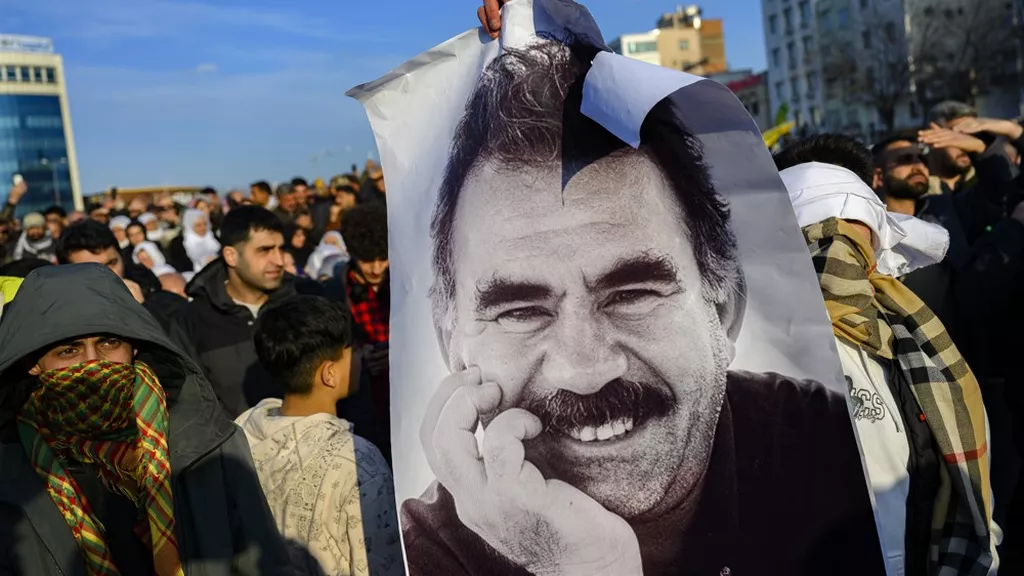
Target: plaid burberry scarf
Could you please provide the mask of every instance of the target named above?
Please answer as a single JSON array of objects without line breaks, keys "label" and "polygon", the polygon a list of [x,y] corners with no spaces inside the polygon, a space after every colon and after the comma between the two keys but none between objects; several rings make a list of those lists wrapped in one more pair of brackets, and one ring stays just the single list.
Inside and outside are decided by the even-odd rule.
[{"label": "plaid burberry scarf", "polygon": [[364,330],[371,343],[383,343],[389,341],[389,321],[388,312],[381,301],[382,297],[379,292],[363,282],[354,270],[350,269],[348,275],[347,289],[353,321]]},{"label": "plaid burberry scarf", "polygon": [[114,576],[119,574],[105,540],[104,528],[96,518],[89,503],[65,465],[69,460],[93,465],[105,486],[128,496],[146,516],[135,529],[139,538],[151,548],[155,573],[159,576],[179,576],[183,574],[175,540],[173,510],[167,442],[167,410],[163,391],[155,375],[145,364],[138,362],[134,365],[100,361],[89,361],[69,368],[52,370],[39,376],[41,386],[33,392],[18,416],[19,435],[34,468],[46,484],[47,492],[68,524],[85,560],[87,573],[91,576]]},{"label": "plaid burberry scarf", "polygon": [[943,459],[939,490],[933,510],[931,546],[929,552],[929,573],[937,575],[985,575],[997,562],[989,514],[991,499],[985,413],[978,383],[937,317],[916,295],[896,279],[876,273],[873,250],[853,226],[835,217],[803,228],[835,334],[855,345],[895,361],[907,379],[921,407]]}]

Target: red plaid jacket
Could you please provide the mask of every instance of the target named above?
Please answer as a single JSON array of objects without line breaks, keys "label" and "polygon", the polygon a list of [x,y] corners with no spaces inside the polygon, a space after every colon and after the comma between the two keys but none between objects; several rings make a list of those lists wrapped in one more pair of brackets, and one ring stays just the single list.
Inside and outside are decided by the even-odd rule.
[{"label": "red plaid jacket", "polygon": [[389,312],[382,303],[379,291],[375,290],[364,284],[360,284],[360,278],[356,275],[355,271],[350,269],[348,273],[347,292],[354,323],[360,327],[367,335],[371,343],[384,343],[389,341]]}]

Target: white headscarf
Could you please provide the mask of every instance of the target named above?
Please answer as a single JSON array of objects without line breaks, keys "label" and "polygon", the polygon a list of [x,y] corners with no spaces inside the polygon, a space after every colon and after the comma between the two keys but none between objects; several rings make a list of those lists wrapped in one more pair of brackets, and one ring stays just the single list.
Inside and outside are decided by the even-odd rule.
[{"label": "white headscarf", "polygon": [[[206,214],[198,209],[187,209],[183,217],[183,243],[186,253],[193,264],[195,273],[199,271],[209,262],[217,258],[222,247],[212,232],[212,227]],[[207,232],[201,236],[195,233],[193,227],[201,220],[207,220]]]},{"label": "white headscarf", "polygon": [[145,227],[151,222],[157,222],[158,226],[157,230],[150,230],[146,227],[146,235],[148,241],[158,242],[163,239],[164,229],[159,227],[160,224],[156,215],[149,212],[144,212],[138,217],[138,221]]},{"label": "white headscarf", "polygon": [[[123,215],[113,217],[110,221],[109,226],[109,230],[121,229],[125,231],[131,222],[131,218]],[[125,248],[130,243],[126,236],[124,239],[119,241],[120,248]]]},{"label": "white headscarf", "polygon": [[[330,256],[342,256],[342,261],[347,262],[350,258],[343,239],[340,233],[336,231],[328,231],[323,237],[317,247],[309,257],[305,269],[306,276],[314,279],[318,278],[325,260]],[[332,244],[328,241],[336,239],[338,245]]]},{"label": "white headscarf", "polygon": [[139,254],[144,251],[149,255],[153,265],[151,270],[155,270],[160,267],[166,265],[166,260],[157,245],[149,241],[144,241],[134,248],[132,255],[134,263],[140,263]]},{"label": "white headscarf", "polygon": [[949,234],[943,227],[906,215],[889,212],[875,192],[850,170],[835,165],[813,162],[790,167],[780,172],[801,228],[833,217],[860,222],[869,227],[873,233],[872,242],[879,273],[895,277],[902,276],[914,270],[940,262],[944,257],[949,245]]}]

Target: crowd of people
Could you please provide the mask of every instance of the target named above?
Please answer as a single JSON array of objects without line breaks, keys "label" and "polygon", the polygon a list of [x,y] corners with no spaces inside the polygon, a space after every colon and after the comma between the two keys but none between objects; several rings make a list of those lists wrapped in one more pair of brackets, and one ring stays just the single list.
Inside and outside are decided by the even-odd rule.
[{"label": "crowd of people", "polygon": [[[28,190],[22,182],[12,188],[0,213],[0,546],[0,575],[233,574],[405,574],[391,468],[389,367],[390,309],[386,190],[381,168],[369,161],[365,168],[311,184],[299,177],[285,183],[253,182],[248,192],[203,190],[183,206],[171,195],[99,198],[79,213],[57,207],[14,217]],[[1017,479],[1024,448],[1024,426],[1013,418],[1024,406],[1014,362],[1024,310],[1016,294],[1024,285],[1024,120],[982,118],[967,104],[948,101],[933,108],[929,126],[866,144],[828,133],[792,142],[775,155],[818,277],[851,395],[852,415],[874,501],[879,536],[890,574],[983,574],[1024,572],[1024,484]],[[480,20],[493,37],[499,28],[482,8]]]},{"label": "crowd of people", "polygon": [[122,199],[113,194],[91,204],[87,212],[66,213],[58,207],[13,218],[26,189],[23,183],[12,188],[0,216],[3,240],[0,290],[4,291],[0,445],[0,574],[67,574],[71,573],[104,574],[404,574],[391,473],[388,409],[389,308],[386,194],[380,169],[370,162],[364,171],[332,177],[328,187],[310,186],[300,177],[275,187],[256,181],[248,193],[204,190],[182,206],[167,195]]}]

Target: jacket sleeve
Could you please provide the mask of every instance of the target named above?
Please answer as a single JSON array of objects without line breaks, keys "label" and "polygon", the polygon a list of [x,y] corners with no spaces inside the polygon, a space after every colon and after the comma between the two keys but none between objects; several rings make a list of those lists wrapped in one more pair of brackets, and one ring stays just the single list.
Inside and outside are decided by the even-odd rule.
[{"label": "jacket sleeve", "polygon": [[223,445],[225,464],[224,475],[233,545],[232,574],[241,576],[288,575],[293,573],[284,539],[280,534],[260,484],[247,441],[239,428]]},{"label": "jacket sleeve", "polygon": [[9,202],[4,202],[2,208],[0,208],[0,219],[9,220],[14,220],[16,205]]},{"label": "jacket sleeve", "polygon": [[360,518],[361,522],[348,522],[350,558],[355,565],[360,558],[364,557],[371,576],[400,576],[405,574],[395,501],[395,495],[392,475],[379,450],[368,442],[355,453],[359,475],[357,490],[344,502],[343,518]]}]

